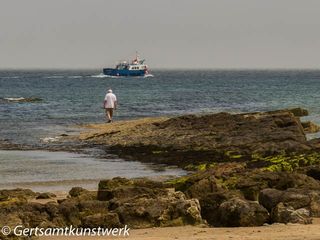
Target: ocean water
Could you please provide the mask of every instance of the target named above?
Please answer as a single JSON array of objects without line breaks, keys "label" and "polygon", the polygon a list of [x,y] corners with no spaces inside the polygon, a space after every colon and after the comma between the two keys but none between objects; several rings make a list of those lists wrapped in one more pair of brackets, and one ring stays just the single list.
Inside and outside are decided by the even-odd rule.
[{"label": "ocean water", "polygon": [[161,177],[180,176],[186,174],[186,172],[175,167],[171,167],[142,163],[135,161],[125,161],[121,159],[114,158],[110,159],[98,158],[93,158],[91,155],[62,152],[32,151],[6,151],[0,150],[0,189],[17,188],[31,188],[36,191],[53,191],[68,190],[75,186],[81,186],[88,189],[97,189],[98,183],[100,179],[111,178],[119,176],[128,178],[145,177],[149,177],[156,178]]},{"label": "ocean water", "polygon": [[304,107],[310,111],[310,119],[316,122],[320,122],[320,71],[294,70],[287,71],[255,70],[228,71],[224,70],[170,70],[152,71],[154,77],[142,78],[113,78],[100,75],[100,70],[92,71],[75,70],[71,71],[0,71],[0,98],[23,97],[40,97],[43,102],[27,103],[12,103],[0,102],[0,139],[8,139],[13,142],[19,143],[38,144],[40,139],[47,137],[53,137],[67,131],[73,131],[71,127],[78,124],[105,121],[102,106],[104,96],[107,89],[112,88],[119,99],[119,108],[115,115],[115,120],[164,115],[178,115],[187,113],[210,112],[247,112],[272,110],[293,107]]},{"label": "ocean water", "polygon": [[[139,78],[114,78],[101,75],[100,70],[44,71],[1,71],[0,72],[0,140],[6,139],[13,143],[25,144],[37,146],[44,144],[42,140],[51,139],[64,133],[68,134],[79,131],[77,125],[87,123],[97,123],[106,121],[102,104],[106,91],[111,87],[119,99],[119,108],[114,115],[116,120],[165,115],[172,116],[190,113],[220,112],[222,111],[234,113],[262,111],[296,107],[302,107],[308,109],[311,115],[305,118],[320,124],[320,71],[298,70],[232,70],[160,70],[151,72],[155,77]],[[178,169],[172,169],[160,167],[134,162],[128,163],[121,159],[100,159],[91,155],[30,151],[26,152],[16,151],[0,151],[0,188],[27,186],[33,189],[48,189],[48,185],[53,189],[67,188],[73,185],[86,186],[96,185],[98,179],[117,176],[130,177],[166,175],[182,175],[186,173]],[[9,102],[4,99],[21,97],[25,98],[32,97],[42,98],[40,102],[27,103]]]}]

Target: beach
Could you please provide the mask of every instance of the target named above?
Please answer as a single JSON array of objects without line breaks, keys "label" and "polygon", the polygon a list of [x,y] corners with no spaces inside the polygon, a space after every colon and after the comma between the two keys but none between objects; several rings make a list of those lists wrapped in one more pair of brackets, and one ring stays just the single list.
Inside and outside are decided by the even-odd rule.
[{"label": "beach", "polygon": [[[181,227],[159,228],[132,230],[131,229],[129,237],[107,237],[111,239],[121,239],[144,240],[182,240],[186,239],[197,240],[228,240],[232,239],[243,240],[264,240],[268,239],[277,240],[299,240],[303,239],[310,240],[318,240],[320,237],[319,229],[320,225],[319,219],[316,219],[315,224],[307,225],[292,224],[286,225],[282,224],[259,227],[233,228],[206,228],[187,226]],[[83,240],[94,239],[105,239],[105,237],[41,237],[40,239],[56,240],[75,239]]]}]

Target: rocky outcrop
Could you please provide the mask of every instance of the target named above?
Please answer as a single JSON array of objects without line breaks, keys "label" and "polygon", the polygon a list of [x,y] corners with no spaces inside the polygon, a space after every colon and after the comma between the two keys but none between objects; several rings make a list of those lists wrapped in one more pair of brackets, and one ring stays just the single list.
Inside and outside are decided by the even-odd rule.
[{"label": "rocky outcrop", "polygon": [[0,201],[0,225],[12,227],[19,225],[30,227],[62,227],[71,225],[75,227],[87,227],[91,228],[98,227],[112,228],[127,225],[131,228],[138,228],[164,226],[180,226],[188,224],[196,225],[203,223],[199,201],[196,199],[188,199],[184,193],[167,188],[161,183],[143,179],[136,179],[132,180],[121,178],[100,181],[98,193],[77,187],[70,190],[68,198],[56,201],[55,200],[44,203],[35,202],[35,198],[42,198],[53,197],[49,193],[41,194],[35,193],[30,190],[19,189],[13,190],[2,190]]},{"label": "rocky outcrop", "polygon": [[91,125],[92,131],[80,134],[80,140],[97,144],[105,145],[109,151],[116,153],[125,158],[132,158],[137,157],[143,161],[162,162],[160,163],[175,164],[185,167],[191,164],[198,165],[207,163],[240,160],[247,160],[254,156],[258,155],[263,157],[273,155],[296,152],[305,152],[313,149],[313,145],[309,143],[306,139],[304,131],[300,121],[292,112],[299,115],[304,114],[303,109],[297,109],[260,113],[236,114],[222,113],[203,115],[188,115],[170,118],[158,118],[119,122],[114,123],[110,125]]},{"label": "rocky outcrop", "polygon": [[[211,225],[216,226],[247,226],[278,222],[286,223],[290,222],[299,223],[309,223],[311,218],[319,216],[320,204],[320,182],[313,178],[302,173],[292,172],[274,172],[262,169],[250,169],[246,168],[244,163],[226,163],[215,165],[209,169],[168,182],[173,186],[182,191],[189,197],[199,199],[202,217]],[[247,220],[246,216],[250,216]]]},{"label": "rocky outcrop", "polygon": [[199,201],[196,199],[187,199],[185,195],[181,192],[177,192],[172,189],[164,188],[163,184],[144,179],[129,180],[122,178],[115,178],[111,180],[100,181],[98,195],[99,200],[110,202],[110,207],[119,215],[120,221],[134,228],[142,228],[156,226],[179,226],[187,224],[200,224],[202,220]]}]

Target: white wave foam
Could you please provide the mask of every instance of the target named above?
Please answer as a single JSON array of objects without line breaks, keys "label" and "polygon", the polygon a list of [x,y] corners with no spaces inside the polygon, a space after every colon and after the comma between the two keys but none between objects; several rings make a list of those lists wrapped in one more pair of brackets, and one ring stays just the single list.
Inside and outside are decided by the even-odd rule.
[{"label": "white wave foam", "polygon": [[62,137],[44,137],[46,138],[41,138],[40,140],[45,143],[50,143],[60,141],[58,140]]},{"label": "white wave foam", "polygon": [[22,97],[13,98],[15,97],[11,97],[7,98],[3,98],[4,100],[11,101],[21,101],[26,99]]},{"label": "white wave foam", "polygon": [[95,78],[120,78],[117,76],[104,75],[103,73],[101,73],[97,75],[93,75],[90,77]]},{"label": "white wave foam", "polygon": [[70,76],[67,78],[82,78],[84,76]]},{"label": "white wave foam", "polygon": [[147,74],[143,76],[145,77],[143,78],[154,77],[154,75],[152,74]]},{"label": "white wave foam", "polygon": [[46,77],[43,78],[51,79],[64,78],[64,76],[48,76]]},{"label": "white wave foam", "polygon": [[16,79],[20,77],[18,76],[6,76],[1,78],[8,79]]}]

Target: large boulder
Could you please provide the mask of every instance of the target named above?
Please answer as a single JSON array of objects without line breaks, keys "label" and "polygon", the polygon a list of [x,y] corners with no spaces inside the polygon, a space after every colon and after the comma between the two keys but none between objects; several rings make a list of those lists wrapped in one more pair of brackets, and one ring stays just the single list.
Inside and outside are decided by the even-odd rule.
[{"label": "large boulder", "polygon": [[222,226],[233,227],[261,226],[269,221],[269,214],[267,210],[256,202],[252,201],[245,200],[238,198],[234,198],[224,202],[220,205],[218,210],[219,214],[219,221]]},{"label": "large boulder", "polygon": [[259,197],[260,191],[267,188],[274,188],[280,190],[285,190],[291,188],[300,188],[314,190],[320,190],[320,182],[311,177],[304,174],[287,172],[278,172],[262,171],[258,170],[253,172],[248,171],[248,172],[242,175],[239,175],[238,180],[236,184],[236,188],[240,190],[244,195],[246,199],[251,200],[257,201]]},{"label": "large boulder", "polygon": [[307,189],[288,189],[284,191],[273,189],[265,189],[260,192],[259,199],[260,204],[264,206],[269,212],[273,212],[276,207],[281,203],[281,211],[283,210],[282,205],[287,208],[286,212],[293,210],[304,209],[308,210],[310,214],[309,215],[313,217],[320,217],[320,191]]},{"label": "large boulder", "polygon": [[285,205],[293,207],[295,209],[306,207],[310,206],[311,200],[311,199],[307,192],[303,193],[301,191],[293,189],[290,189],[286,191],[282,191],[275,189],[265,189],[260,192],[259,197],[259,201],[264,207],[270,211],[275,207],[278,203],[283,202]]},{"label": "large boulder", "polygon": [[120,202],[118,207],[115,210],[119,215],[121,222],[128,225],[133,228],[142,228],[158,226],[181,226],[187,224],[198,224],[202,223],[202,219],[200,211],[200,205],[197,199],[186,199],[185,195],[180,192],[168,191],[166,195],[161,196],[154,198],[150,198],[143,196],[131,199],[129,202]]},{"label": "large boulder", "polygon": [[120,199],[129,199],[141,195],[148,195],[151,197],[155,197],[155,196],[164,192],[164,187],[162,183],[142,178],[140,179],[131,179],[131,180],[124,178],[117,177],[112,179],[102,180],[99,182],[99,186],[97,195],[97,199],[101,201],[107,201],[115,198]]},{"label": "large boulder", "polygon": [[271,217],[271,218],[273,222],[284,223],[294,223],[307,224],[311,224],[312,220],[310,216],[310,211],[304,208],[294,209],[294,208],[290,206],[286,206],[281,202],[272,210]]}]

